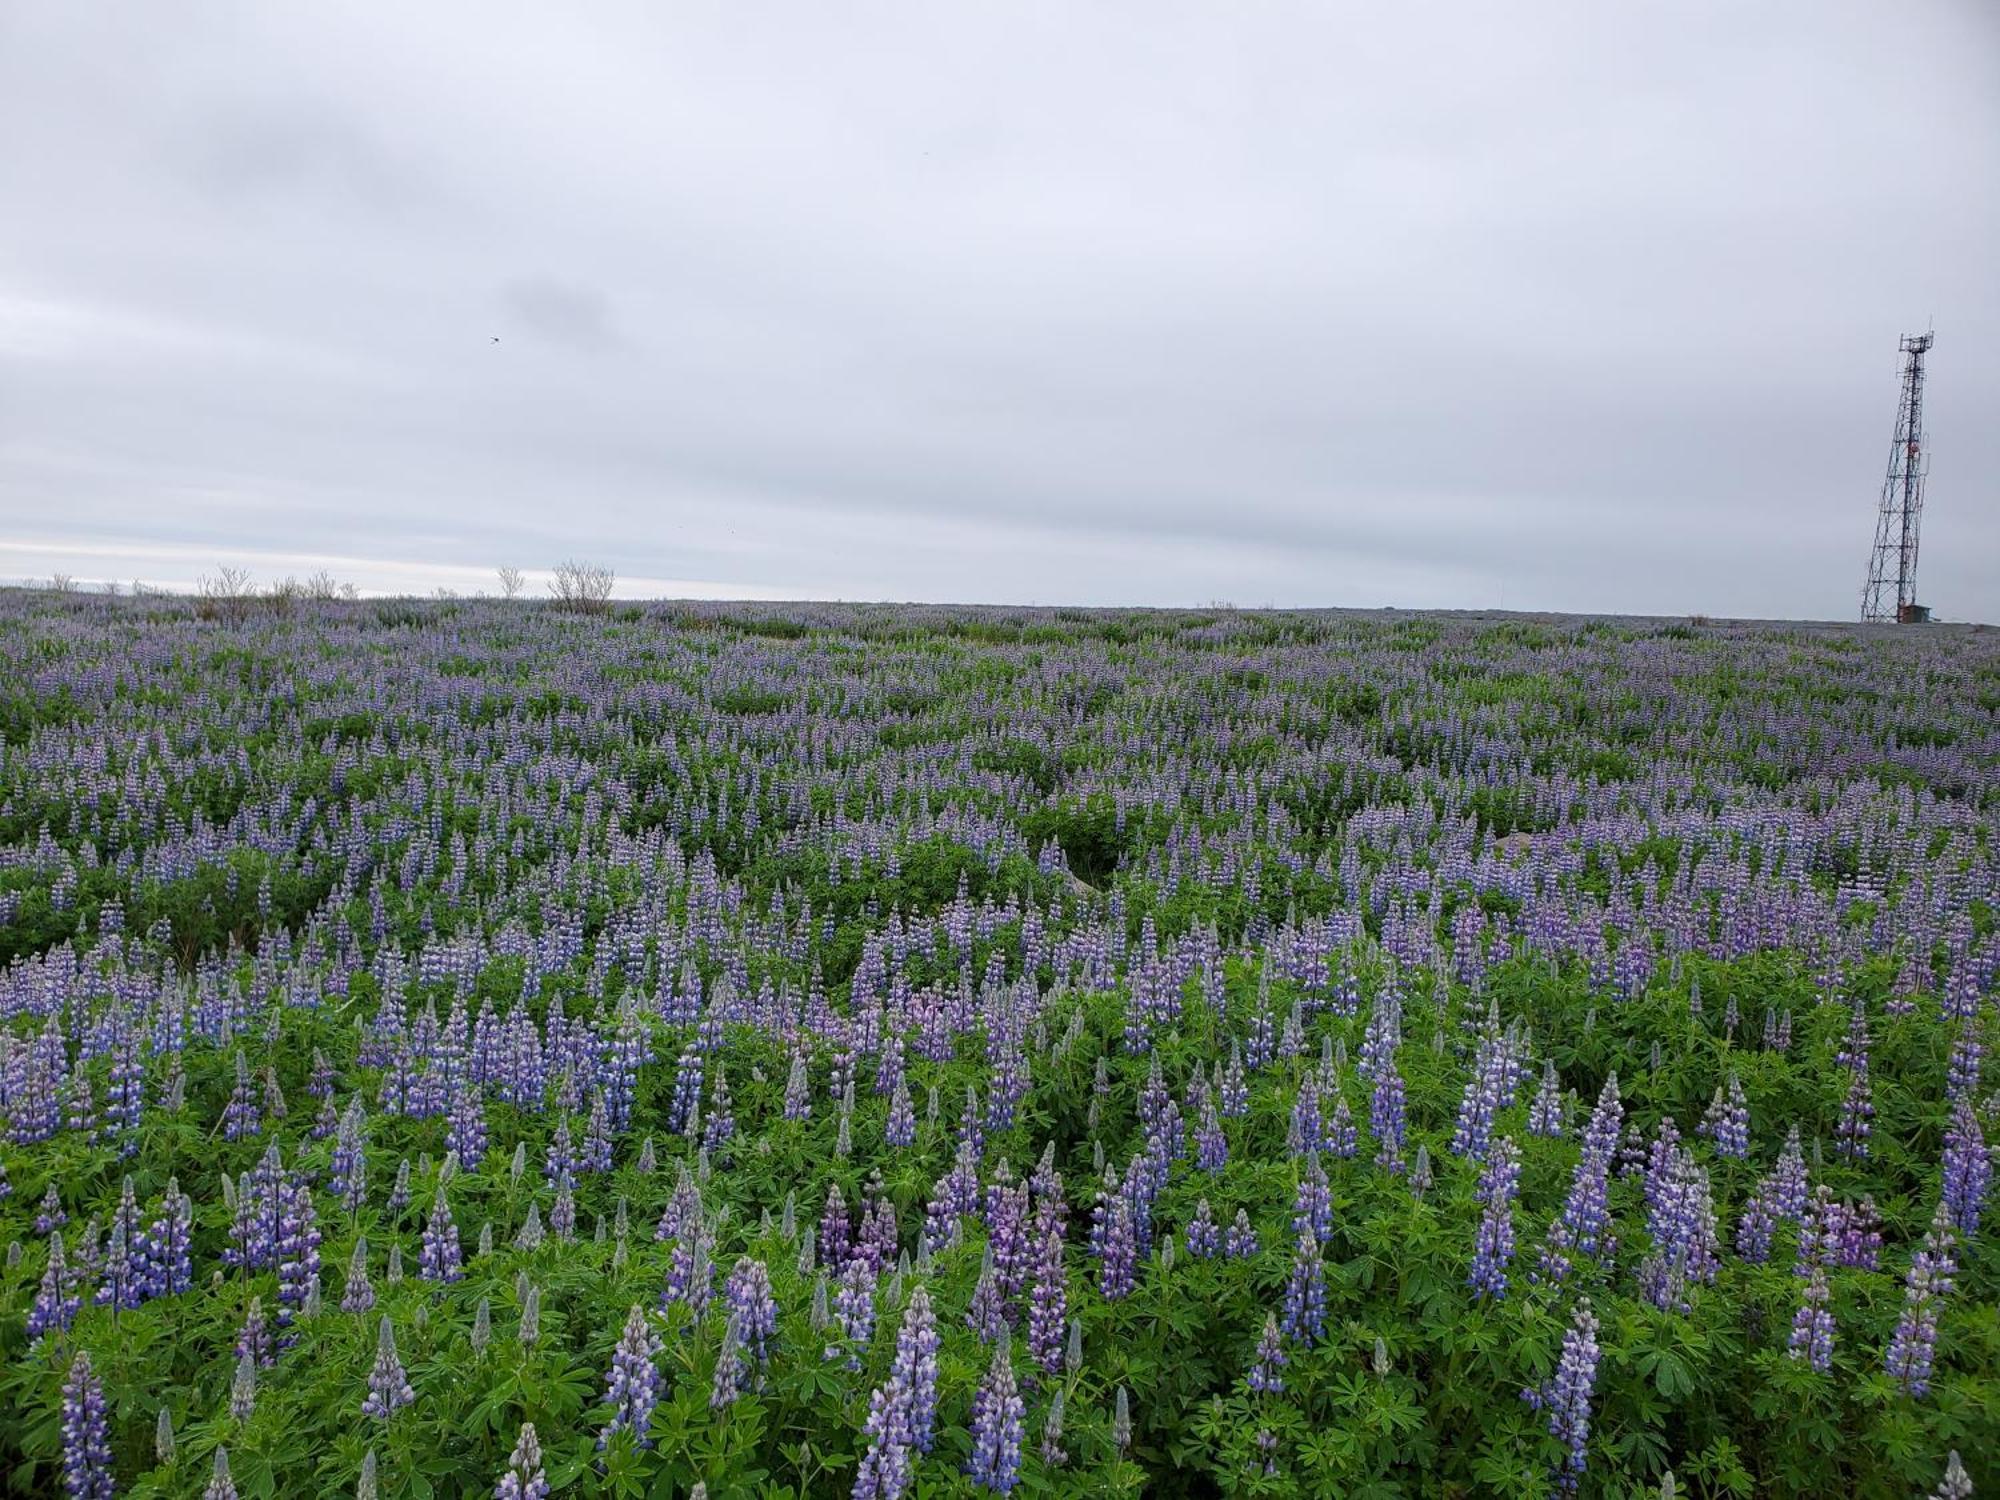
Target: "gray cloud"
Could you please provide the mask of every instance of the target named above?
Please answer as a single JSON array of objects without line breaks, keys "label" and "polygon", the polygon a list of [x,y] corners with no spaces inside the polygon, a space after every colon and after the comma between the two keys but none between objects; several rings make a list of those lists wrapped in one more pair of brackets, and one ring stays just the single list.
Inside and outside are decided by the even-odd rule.
[{"label": "gray cloud", "polygon": [[590,352],[607,350],[617,345],[605,299],[592,288],[568,284],[549,277],[537,276],[511,281],[500,291],[501,302],[515,324],[531,335],[547,343]]},{"label": "gray cloud", "polygon": [[590,28],[469,4],[295,12],[193,2],[132,13],[115,35],[54,0],[31,0],[0,22],[0,267],[0,572],[192,578],[225,548],[281,573],[287,557],[340,557],[387,589],[579,554],[692,590],[890,598],[1468,605],[1846,617],[1854,611],[1893,411],[1897,335],[1936,315],[1923,592],[1944,616],[2000,619],[2000,285],[2000,17],[1985,3],[1594,6],[1339,14],[1320,7],[891,7],[837,17],[802,6],[753,28],[736,9],[608,5]]}]

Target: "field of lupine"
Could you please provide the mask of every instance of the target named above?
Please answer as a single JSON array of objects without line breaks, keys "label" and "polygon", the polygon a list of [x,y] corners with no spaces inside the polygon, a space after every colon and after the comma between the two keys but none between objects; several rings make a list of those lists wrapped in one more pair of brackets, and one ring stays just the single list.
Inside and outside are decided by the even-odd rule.
[{"label": "field of lupine", "polygon": [[0,597],[0,1457],[8,1493],[179,1496],[1430,1495],[1959,1496],[2000,1487],[2000,1272],[1989,1195],[2000,864],[2000,637],[1979,632],[1389,616],[654,605],[583,616],[520,603],[355,601],[200,612],[188,601],[10,593]]}]

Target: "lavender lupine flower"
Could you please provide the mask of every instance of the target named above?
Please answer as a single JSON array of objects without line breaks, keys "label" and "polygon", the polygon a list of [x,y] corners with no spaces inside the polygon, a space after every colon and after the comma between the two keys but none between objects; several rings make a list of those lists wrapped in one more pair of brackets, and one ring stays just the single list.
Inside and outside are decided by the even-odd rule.
[{"label": "lavender lupine flower", "polygon": [[357,1213],[366,1200],[365,1115],[359,1095],[351,1096],[336,1133],[330,1160],[328,1186],[350,1214]]},{"label": "lavender lupine flower", "polygon": [[243,1322],[239,1329],[234,1345],[234,1350],[239,1360],[247,1358],[260,1368],[276,1365],[277,1351],[263,1307],[262,1297],[252,1295],[246,1308]]},{"label": "lavender lupine flower", "polygon": [[1932,1495],[1931,1500],[1972,1500],[1974,1487],[1956,1450],[1951,1450],[1948,1455],[1945,1472],[1939,1487]]},{"label": "lavender lupine flower", "polygon": [[1229,1147],[1212,1090],[1204,1085],[1201,1094],[1200,1111],[1195,1140],[1195,1153],[1196,1165],[1201,1171],[1218,1172],[1226,1165],[1229,1158]]},{"label": "lavender lupine flower", "polygon": [[1286,1387],[1281,1369],[1290,1362],[1283,1348],[1276,1313],[1270,1313],[1267,1318],[1256,1352],[1255,1360],[1247,1378],[1249,1387],[1253,1391],[1263,1393],[1282,1393]]},{"label": "lavender lupine flower", "polygon": [[986,1374],[974,1396],[970,1419],[972,1451],[966,1470],[975,1482],[1000,1494],[1010,1493],[1019,1480],[1025,1409],[1017,1387],[1007,1340],[1003,1338],[995,1349]]},{"label": "lavender lupine flower", "polygon": [[1484,1211],[1477,1234],[1474,1262],[1468,1279],[1476,1299],[1504,1297],[1508,1284],[1507,1269],[1514,1251],[1512,1208],[1520,1173],[1520,1151],[1511,1138],[1502,1137],[1491,1146],[1477,1192]]},{"label": "lavender lupine flower", "polygon": [[1482,1038],[1475,1056],[1473,1071],[1467,1081],[1460,1104],[1451,1148],[1456,1154],[1480,1161],[1484,1161],[1491,1139],[1491,1132],[1495,1116],[1511,1101],[1510,1074],[1510,1050],[1506,1038],[1490,1029]]},{"label": "lavender lupine flower", "polygon": [[203,1500],[238,1500],[238,1492],[233,1482],[226,1448],[219,1446],[215,1450],[210,1479],[203,1492]]},{"label": "lavender lupine flower", "polygon": [[1065,1327],[1068,1316],[1068,1299],[1062,1231],[1057,1223],[1049,1222],[1037,1244],[1032,1266],[1027,1317],[1027,1341],[1030,1360],[1046,1374],[1054,1376],[1060,1368]]},{"label": "lavender lupine flower", "polygon": [[853,1259],[842,1273],[834,1300],[834,1315],[839,1325],[842,1344],[829,1344],[824,1352],[827,1359],[838,1358],[845,1351],[847,1368],[858,1371],[862,1366],[862,1354],[872,1337],[875,1317],[874,1297],[875,1275],[872,1265],[866,1259]]},{"label": "lavender lupine flower", "polygon": [[59,1231],[49,1236],[47,1262],[26,1320],[26,1328],[31,1348],[51,1330],[62,1331],[71,1327],[82,1302],[65,1261],[63,1237]]},{"label": "lavender lupine flower", "polygon": [[1315,1341],[1324,1334],[1327,1296],[1319,1241],[1309,1228],[1298,1233],[1292,1269],[1287,1285],[1281,1326],[1287,1336],[1303,1341]]},{"label": "lavender lupine flower", "polygon": [[913,1466],[912,1452],[930,1450],[935,1413],[938,1337],[928,1290],[921,1285],[914,1289],[899,1332],[889,1380],[873,1392],[863,1431],[871,1443],[858,1469],[853,1493],[857,1500],[898,1500],[909,1484]]},{"label": "lavender lupine flower", "polygon": [[733,1404],[742,1392],[744,1368],[740,1320],[732,1309],[726,1317],[724,1333],[718,1351],[711,1384],[710,1406],[712,1410],[722,1410]]},{"label": "lavender lupine flower", "polygon": [[461,1238],[449,1206],[444,1186],[441,1182],[436,1189],[433,1204],[422,1238],[419,1274],[427,1280],[449,1283],[462,1279],[463,1263]]},{"label": "lavender lupine flower", "polygon": [[1788,1342],[1788,1353],[1793,1359],[1805,1359],[1815,1371],[1825,1373],[1830,1367],[1834,1338],[1834,1321],[1829,1307],[1830,1291],[1825,1268],[1815,1263],[1810,1269],[1799,1307],[1794,1318]]},{"label": "lavender lupine flower", "polygon": [[239,1424],[247,1421],[254,1412],[257,1392],[257,1363],[249,1352],[240,1355],[230,1391],[229,1412],[232,1420]]},{"label": "lavender lupine flower", "polygon": [[341,1303],[342,1310],[351,1313],[367,1312],[375,1305],[375,1292],[368,1275],[367,1264],[367,1241],[364,1235],[357,1238],[350,1256]]},{"label": "lavender lupine flower", "polygon": [[1963,1023],[1958,1029],[1949,1058],[1946,1086],[1946,1098],[1954,1104],[1962,1099],[1976,1096],[1980,1086],[1984,1048],[1976,1026]]},{"label": "lavender lupine flower", "polygon": [[1920,1398],[1929,1393],[1940,1302],[1952,1287],[1956,1269],[1953,1253],[1955,1236],[1949,1210],[1941,1200],[1929,1230],[1907,1273],[1904,1307],[1886,1354],[1887,1371],[1910,1396]]},{"label": "lavender lupine flower", "polygon": [[150,1298],[184,1293],[192,1287],[191,1231],[192,1227],[192,1201],[180,1191],[177,1178],[170,1176],[159,1216],[154,1218],[142,1238],[141,1275],[144,1296]]},{"label": "lavender lupine flower", "polygon": [[966,1320],[968,1328],[984,1343],[993,1343],[1007,1328],[1006,1312],[995,1271],[990,1243],[983,1254],[981,1271],[968,1305]]},{"label": "lavender lupine flower", "polygon": [[1259,1237],[1250,1223],[1246,1210],[1239,1209],[1224,1239],[1224,1254],[1231,1259],[1247,1259],[1259,1253],[1260,1247]]},{"label": "lavender lupine flower", "polygon": [[1959,1097],[1946,1133],[1943,1163],[1943,1201],[1958,1232],[1969,1240],[1977,1233],[1992,1175],[1992,1162],[1970,1096]]},{"label": "lavender lupine flower", "polygon": [[1092,1211],[1091,1247],[1099,1259],[1099,1289],[1107,1300],[1116,1300],[1129,1294],[1135,1283],[1138,1248],[1130,1198],[1120,1185],[1115,1167],[1107,1167],[1105,1178]]},{"label": "lavender lupine flower", "polygon": [[1809,1189],[1808,1171],[1801,1146],[1798,1127],[1794,1125],[1789,1129],[1786,1142],[1771,1176],[1767,1179],[1773,1210],[1782,1218],[1797,1221],[1807,1208]]},{"label": "lavender lupine flower", "polygon": [[1068,1455],[1061,1443],[1064,1424],[1064,1387],[1058,1386],[1052,1390],[1045,1412],[1043,1433],[1039,1451],[1043,1463],[1052,1468],[1060,1467],[1067,1463]]},{"label": "lavender lupine flower", "polygon": [[132,1177],[124,1177],[119,1206],[114,1212],[108,1236],[99,1285],[94,1299],[97,1305],[129,1310],[138,1307],[146,1295],[144,1255],[145,1241]]},{"label": "lavender lupine flower", "polygon": [[247,1060],[240,1048],[235,1055],[235,1084],[223,1115],[223,1135],[225,1140],[236,1141],[258,1134],[262,1128],[262,1122],[252,1085]]},{"label": "lavender lupine flower", "polygon": [[736,1318],[744,1349],[760,1367],[768,1362],[777,1327],[778,1310],[767,1269],[762,1261],[745,1256],[739,1258],[726,1281],[724,1295],[731,1315]]},{"label": "lavender lupine flower", "polygon": [[415,1394],[398,1356],[391,1319],[384,1315],[378,1324],[378,1346],[375,1362],[368,1380],[368,1390],[361,1407],[362,1414],[385,1422],[400,1408],[414,1401]]},{"label": "lavender lupine flower", "polygon": [[1739,1076],[1733,1070],[1728,1076],[1726,1087],[1719,1084],[1698,1132],[1709,1137],[1720,1154],[1740,1160],[1748,1155],[1749,1139],[1749,1115]]},{"label": "lavender lupine flower", "polygon": [[1196,1212],[1184,1231],[1184,1243],[1188,1254],[1198,1259],[1207,1259],[1220,1252],[1221,1232],[1213,1216],[1213,1211],[1206,1196],[1198,1201]]},{"label": "lavender lupine flower", "polygon": [[1330,1186],[1315,1151],[1308,1155],[1306,1169],[1298,1175],[1293,1208],[1292,1226],[1295,1234],[1310,1231],[1316,1240],[1323,1241],[1330,1239],[1333,1231],[1333,1212]]},{"label": "lavender lupine flower", "polygon": [[46,1187],[33,1223],[36,1234],[46,1236],[68,1223],[68,1215],[62,1207],[58,1190],[54,1182],[50,1182]]},{"label": "lavender lupine flower", "polygon": [[63,1481],[66,1493],[76,1500],[107,1500],[115,1493],[106,1406],[102,1385],[95,1375],[88,1350],[80,1350],[73,1360],[62,1390]]},{"label": "lavender lupine flower", "polygon": [[549,1486],[544,1472],[541,1447],[533,1422],[523,1422],[507,1468],[495,1489],[495,1500],[545,1500],[549,1493]]},{"label": "lavender lupine flower", "polygon": [[1331,1114],[1326,1118],[1322,1139],[1322,1148],[1328,1154],[1341,1159],[1350,1159],[1358,1155],[1359,1137],[1352,1109],[1342,1088],[1336,1083],[1333,1092],[1335,1102]]},{"label": "lavender lupine flower", "polygon": [[1586,1466],[1592,1398],[1599,1359],[1598,1324],[1587,1298],[1578,1299],[1570,1327],[1566,1330],[1556,1371],[1549,1383],[1540,1389],[1523,1390],[1522,1396],[1534,1408],[1547,1411],[1549,1433],[1569,1449],[1558,1482],[1565,1491],[1575,1489]]},{"label": "lavender lupine flower", "polygon": [[662,1347],[639,1304],[632,1304],[608,1374],[604,1404],[612,1408],[611,1419],[599,1434],[597,1446],[603,1450],[618,1431],[630,1431],[638,1447],[649,1448],[653,1443],[648,1429],[660,1389],[660,1376],[655,1362]]},{"label": "lavender lupine flower", "polygon": [[1563,1104],[1558,1076],[1552,1059],[1545,1059],[1541,1078],[1535,1099],[1531,1105],[1527,1125],[1529,1133],[1540,1137],[1559,1138],[1563,1132]]},{"label": "lavender lupine flower", "polygon": [[456,1154],[462,1167],[468,1171],[476,1171],[484,1161],[488,1140],[483,1097],[476,1085],[462,1080],[453,1093],[448,1113],[446,1143],[448,1150]]}]

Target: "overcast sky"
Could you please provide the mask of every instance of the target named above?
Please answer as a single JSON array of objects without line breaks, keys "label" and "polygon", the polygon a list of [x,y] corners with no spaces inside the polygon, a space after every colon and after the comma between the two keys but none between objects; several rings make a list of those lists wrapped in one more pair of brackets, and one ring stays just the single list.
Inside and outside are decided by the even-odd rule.
[{"label": "overcast sky", "polygon": [[1987,0],[1438,4],[917,3],[223,4],[0,4],[0,574],[186,582],[228,561],[266,580],[323,566],[373,592],[490,589],[495,566],[602,560],[630,594],[1115,603],[1351,604],[1828,617],[1854,615],[1895,413],[1899,335],[1936,320],[1921,594],[1945,618],[2000,620],[2000,7]]}]

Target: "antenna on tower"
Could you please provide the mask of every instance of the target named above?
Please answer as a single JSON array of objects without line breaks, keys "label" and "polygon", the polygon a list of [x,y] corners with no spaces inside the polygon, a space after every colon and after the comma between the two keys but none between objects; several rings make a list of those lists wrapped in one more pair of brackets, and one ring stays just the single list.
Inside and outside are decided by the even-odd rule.
[{"label": "antenna on tower", "polygon": [[1929,619],[1929,609],[1915,601],[1915,583],[1924,482],[1928,461],[1922,418],[1925,355],[1933,345],[1934,332],[1902,337],[1899,346],[1904,358],[1895,432],[1879,507],[1877,526],[1862,598],[1862,620],[1872,622],[1923,623]]}]

